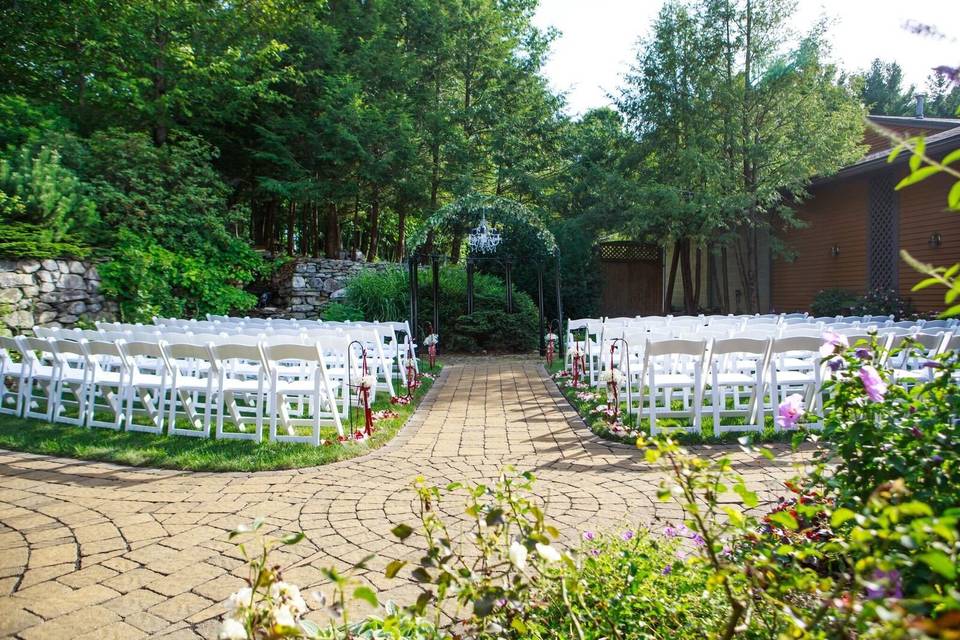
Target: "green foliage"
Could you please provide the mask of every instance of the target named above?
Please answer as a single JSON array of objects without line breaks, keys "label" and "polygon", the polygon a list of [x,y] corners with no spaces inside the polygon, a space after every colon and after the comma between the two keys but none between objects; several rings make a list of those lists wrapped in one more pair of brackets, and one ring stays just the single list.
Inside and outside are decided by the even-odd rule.
[{"label": "green foliage", "polygon": [[717,595],[704,598],[710,576],[703,566],[682,561],[688,551],[682,547],[680,537],[667,538],[645,531],[635,532],[628,530],[620,533],[583,532],[589,540],[578,550],[575,566],[565,568],[561,581],[550,581],[538,595],[543,599],[543,606],[531,608],[530,616],[525,622],[526,630],[514,637],[542,640],[578,637],[571,620],[579,621],[583,638],[593,640],[615,637],[697,639],[708,638],[724,619],[725,605]]},{"label": "green foliage", "polygon": [[[522,292],[514,292],[514,314],[506,314],[506,296],[505,285],[499,277],[477,272],[474,276],[474,313],[466,316],[467,276],[464,266],[448,265],[440,269],[439,308],[441,348],[455,352],[502,351],[529,351],[537,347],[537,310],[531,298]],[[360,310],[366,320],[395,320],[408,315],[409,289],[407,274],[399,269],[365,270],[350,280],[347,285],[346,304]],[[432,274],[431,270],[421,269],[418,277],[419,289],[420,317],[424,326],[433,317]]]},{"label": "green foliage", "polygon": [[153,316],[180,317],[201,317],[207,313],[224,314],[243,311],[254,306],[257,300],[255,296],[242,290],[239,286],[251,281],[262,267],[262,258],[244,243],[234,242],[219,250],[209,246],[207,253],[196,257],[166,249],[148,236],[139,235],[123,229],[118,236],[112,259],[99,267],[104,293],[118,301],[122,318],[129,322],[149,321]]},{"label": "green foliage", "polygon": [[895,290],[878,288],[870,291],[856,301],[851,307],[851,312],[855,315],[893,315],[895,319],[900,320],[907,319],[915,316],[916,312],[911,300],[902,296]]},{"label": "green foliage", "polygon": [[406,273],[396,267],[383,270],[363,270],[347,282],[346,302],[350,307],[360,310],[365,320],[392,321],[408,316],[409,282]]},{"label": "green foliage", "polygon": [[815,296],[811,304],[811,311],[816,316],[826,316],[849,315],[853,306],[857,303],[859,297],[855,293],[839,288],[830,288],[819,291]]},{"label": "green foliage", "polygon": [[854,84],[858,89],[861,100],[872,115],[907,116],[913,114],[913,99],[915,92],[915,86],[904,89],[903,84],[903,72],[901,66],[896,62],[886,62],[876,57],[871,63],[870,69],[854,77]]},{"label": "green foliage", "polygon": [[320,315],[321,319],[328,321],[340,322],[364,320],[364,312],[358,308],[338,302],[334,302],[327,305],[322,311]]},{"label": "green foliage", "polygon": [[[864,401],[864,384],[861,378],[862,366],[873,365],[882,380],[890,382],[891,370],[883,364],[876,342],[856,350],[840,351],[843,365],[825,385],[828,395],[824,436],[832,445],[825,453],[825,463],[839,463],[827,476],[826,483],[835,490],[840,505],[857,508],[864,504],[875,488],[896,481],[904,483],[912,498],[924,502],[938,512],[960,504],[960,426],[955,419],[960,413],[960,386],[951,375],[960,369],[957,353],[951,353],[930,364],[937,377],[931,382],[920,382],[909,389],[890,383],[882,402]],[[920,358],[925,350],[918,344],[907,342],[902,349],[889,357],[895,362],[909,354]]]},{"label": "green foliage", "polygon": [[46,146],[36,146],[27,144],[19,148],[9,147],[9,157],[0,157],[0,253],[5,256],[44,258],[68,255],[83,257],[87,252],[84,241],[97,221],[95,205],[86,188],[72,171],[62,165],[59,152]]}]

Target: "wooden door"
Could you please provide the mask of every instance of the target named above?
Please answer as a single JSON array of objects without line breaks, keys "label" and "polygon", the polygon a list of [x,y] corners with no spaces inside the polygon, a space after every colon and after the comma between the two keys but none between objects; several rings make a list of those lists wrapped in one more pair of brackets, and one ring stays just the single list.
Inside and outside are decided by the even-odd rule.
[{"label": "wooden door", "polygon": [[663,313],[663,276],[662,255],[659,247],[630,242],[607,242],[597,246],[602,282],[600,314],[610,317],[644,315],[657,315]]}]

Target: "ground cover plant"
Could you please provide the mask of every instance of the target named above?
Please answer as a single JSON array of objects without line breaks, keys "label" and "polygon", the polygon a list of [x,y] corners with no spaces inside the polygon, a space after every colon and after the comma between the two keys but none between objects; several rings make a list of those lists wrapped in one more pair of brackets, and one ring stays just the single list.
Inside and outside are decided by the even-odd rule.
[{"label": "ground cover plant", "polygon": [[[298,443],[255,442],[240,440],[157,435],[140,432],[92,428],[88,429],[4,415],[0,415],[0,448],[45,455],[132,465],[200,471],[260,471],[297,468],[322,465],[363,455],[387,444],[405,424],[433,383],[440,370],[439,366],[433,372],[423,375],[410,403],[391,403],[385,394],[379,394],[373,406],[375,429],[370,437],[359,439],[351,436],[341,443],[333,426],[322,430],[323,445],[317,447]],[[362,411],[355,408],[354,428],[362,430],[364,422]],[[349,434],[350,426],[347,421],[343,427]]]}]

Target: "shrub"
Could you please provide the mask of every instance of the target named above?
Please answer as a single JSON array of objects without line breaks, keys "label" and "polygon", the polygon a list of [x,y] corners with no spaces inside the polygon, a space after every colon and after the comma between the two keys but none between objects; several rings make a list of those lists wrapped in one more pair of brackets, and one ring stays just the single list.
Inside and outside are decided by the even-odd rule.
[{"label": "shrub", "polygon": [[838,288],[832,288],[819,291],[811,304],[811,311],[816,316],[825,316],[848,315],[853,305],[857,303],[858,297],[856,294],[846,290]]},{"label": "shrub", "polygon": [[901,297],[897,291],[890,289],[873,289],[856,301],[851,310],[854,315],[892,315],[898,320],[915,316],[916,312],[911,299]]},{"label": "shrub", "polygon": [[97,220],[95,205],[88,195],[86,187],[71,170],[63,166],[59,152],[47,146],[26,145],[17,149],[11,148],[10,158],[0,158],[0,254],[12,257],[52,258],[68,255],[82,258],[88,251],[85,242]]},{"label": "shrub", "polygon": [[[829,393],[825,408],[825,436],[831,445],[824,452],[824,464],[838,463],[824,480],[836,492],[840,505],[854,508],[863,505],[876,487],[896,481],[903,482],[913,498],[940,510],[960,505],[960,423],[955,419],[960,413],[960,385],[951,374],[958,370],[957,353],[952,353],[928,364],[937,374],[933,381],[916,384],[908,389],[901,384],[890,384],[891,372],[882,359],[875,342],[848,349],[838,344],[831,368],[837,369],[825,387]],[[902,349],[909,351],[918,349],[918,355],[923,353],[922,346],[907,342]],[[864,396],[868,385],[873,396]]]},{"label": "shrub", "polygon": [[[529,351],[537,346],[537,310],[529,296],[521,292],[514,291],[514,314],[506,313],[506,292],[504,282],[496,276],[480,273],[474,273],[474,313],[466,315],[467,277],[465,267],[457,265],[448,265],[440,269],[439,316],[441,320],[440,332],[442,348],[453,351],[474,352],[485,350]],[[360,273],[347,284],[346,304],[362,311],[366,320],[394,320],[408,316],[409,292],[407,274],[399,269],[389,269],[382,271],[369,270]],[[433,317],[432,272],[425,269],[419,273],[419,311],[422,328]]]},{"label": "shrub", "polygon": [[209,313],[222,314],[249,309],[257,303],[256,297],[242,290],[241,286],[252,281],[263,265],[261,257],[242,241],[234,241],[222,249],[197,257],[176,253],[163,247],[151,238],[123,230],[118,236],[118,243],[112,255],[112,260],[99,267],[103,292],[118,301],[122,318],[128,322],[148,321],[155,315],[179,317],[197,317]]},{"label": "shrub", "polygon": [[364,313],[358,308],[338,302],[334,302],[327,305],[322,311],[320,315],[323,320],[338,322],[364,320]]}]

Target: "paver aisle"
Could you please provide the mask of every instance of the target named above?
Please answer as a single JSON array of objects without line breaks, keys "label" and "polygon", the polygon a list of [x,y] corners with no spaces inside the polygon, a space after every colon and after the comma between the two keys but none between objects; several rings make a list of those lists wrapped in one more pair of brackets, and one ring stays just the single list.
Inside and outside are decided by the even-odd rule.
[{"label": "paver aisle", "polygon": [[[549,514],[570,533],[627,522],[651,524],[655,518],[677,518],[676,508],[656,501],[659,476],[633,447],[613,445],[592,436],[537,364],[513,360],[485,360],[449,365],[408,425],[390,445],[365,457],[317,468],[259,473],[198,473],[132,468],[0,451],[0,637],[37,638],[214,638],[223,601],[241,582],[232,574],[242,563],[226,534],[238,524],[259,517],[282,531],[306,531],[309,540],[289,549],[280,562],[295,565],[284,577],[306,589],[324,583],[319,568],[346,565],[374,552],[378,556],[366,577],[389,597],[407,603],[417,592],[414,586],[399,579],[385,580],[381,570],[392,558],[410,558],[416,549],[396,542],[388,531],[400,521],[415,525],[413,479],[420,474],[433,482],[493,479],[505,463],[537,473],[539,492],[549,499]],[[791,469],[787,463],[742,462],[741,473],[769,499]]]}]

